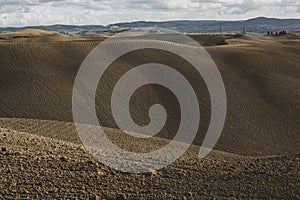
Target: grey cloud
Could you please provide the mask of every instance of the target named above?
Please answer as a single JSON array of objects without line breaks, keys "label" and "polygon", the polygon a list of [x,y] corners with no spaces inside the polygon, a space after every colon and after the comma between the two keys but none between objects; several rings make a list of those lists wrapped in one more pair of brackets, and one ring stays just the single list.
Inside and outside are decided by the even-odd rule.
[{"label": "grey cloud", "polygon": [[240,15],[245,14],[250,12],[261,11],[261,16],[265,15],[266,14],[262,12],[265,10],[266,11],[272,9],[281,9],[281,11],[289,12],[291,10],[286,8],[291,7],[297,8],[295,7],[300,7],[300,3],[295,0],[283,0],[280,2],[259,1],[251,0],[244,1],[240,3],[239,3],[231,2],[227,2],[223,3],[222,8],[223,6],[222,10],[217,13],[222,14],[236,14]]},{"label": "grey cloud", "polygon": [[39,0],[40,3],[44,3],[53,2],[57,2],[66,1],[64,0]]},{"label": "grey cloud", "polygon": [[85,23],[92,24],[107,24],[120,21],[151,20],[186,19],[217,19],[240,19],[261,16],[298,17],[300,12],[300,1],[298,0],[244,0],[150,0],[60,0],[0,0],[0,25],[4,25],[35,24],[64,23],[68,24],[72,23],[79,24]]}]

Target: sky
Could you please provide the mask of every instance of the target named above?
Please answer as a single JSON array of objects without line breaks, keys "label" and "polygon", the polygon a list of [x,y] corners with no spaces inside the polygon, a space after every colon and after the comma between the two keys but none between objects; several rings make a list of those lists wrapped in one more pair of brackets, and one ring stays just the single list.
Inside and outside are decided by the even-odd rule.
[{"label": "sky", "polygon": [[162,21],[188,19],[189,20],[206,20],[210,19],[223,20],[243,20],[261,16],[281,18],[300,18],[300,0],[0,0],[0,27],[13,26],[46,25],[58,24],[79,25],[95,24],[96,25],[106,25],[119,22],[142,21]]}]

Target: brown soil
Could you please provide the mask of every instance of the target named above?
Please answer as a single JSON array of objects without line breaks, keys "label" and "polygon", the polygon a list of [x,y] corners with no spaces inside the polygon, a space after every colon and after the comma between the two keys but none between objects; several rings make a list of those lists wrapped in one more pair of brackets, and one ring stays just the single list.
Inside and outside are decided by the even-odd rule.
[{"label": "brown soil", "polygon": [[134,199],[141,198],[145,199],[196,198],[261,198],[267,198],[295,199],[299,198],[299,180],[300,154],[285,156],[261,157],[257,158],[231,155],[220,152],[212,152],[210,156],[200,160],[195,156],[197,147],[193,146],[181,159],[164,169],[143,174],[133,174],[121,173],[96,162],[90,154],[80,145],[69,142],[57,140],[31,134],[1,129],[0,133],[1,161],[1,166],[0,170],[2,175],[0,179],[1,196],[7,199],[21,198],[34,198],[39,199],[52,198],[118,199]]},{"label": "brown soil", "polygon": [[[210,115],[210,103],[207,90],[200,76],[195,74],[191,66],[179,58],[167,52],[160,52],[149,50],[131,53],[119,59],[113,64],[99,86],[96,99],[99,118],[107,133],[112,140],[123,148],[134,151],[144,151],[146,147],[150,150],[165,145],[172,137],[178,126],[179,114],[177,102],[173,95],[164,88],[153,86],[141,88],[135,95],[132,101],[131,110],[133,118],[138,124],[146,124],[148,120],[148,108],[155,103],[160,103],[166,106],[170,118],[167,122],[169,126],[156,137],[148,141],[143,140],[139,141],[127,136],[118,130],[111,117],[109,93],[115,84],[115,80],[131,67],[152,60],[175,67],[190,80],[195,89],[200,100],[201,118],[200,129],[192,147],[180,160],[168,167],[159,171],[141,175],[120,173],[98,163],[83,148],[74,128],[71,109],[73,84],[77,71],[87,54],[107,36],[100,35],[87,35],[83,37],[28,30],[23,32],[0,35],[0,89],[1,93],[0,104],[0,124],[2,128],[0,132],[1,162],[0,197],[9,198],[98,198],[114,199],[118,198],[179,198],[184,196],[188,198],[213,197],[226,198],[267,198],[295,199],[299,198],[299,173],[300,87],[300,41],[254,35],[238,37],[204,36],[191,36],[203,44],[218,66],[224,80],[227,94],[228,106],[226,123],[221,137],[213,152],[207,158],[200,160],[195,156],[208,127]],[[143,99],[143,105],[136,103]]]}]

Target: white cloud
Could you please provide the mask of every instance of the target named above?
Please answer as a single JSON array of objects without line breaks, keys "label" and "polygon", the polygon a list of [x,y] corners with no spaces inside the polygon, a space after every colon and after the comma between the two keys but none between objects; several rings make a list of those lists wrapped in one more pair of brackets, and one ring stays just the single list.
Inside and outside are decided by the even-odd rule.
[{"label": "white cloud", "polygon": [[147,20],[158,21],[180,19],[218,19],[222,20],[233,19],[245,19],[260,16],[277,17],[292,18],[296,18],[300,16],[300,0],[151,0],[153,1],[145,0],[1,0],[0,5],[0,22],[1,26],[19,26],[45,24],[106,24],[123,21],[128,21]]}]

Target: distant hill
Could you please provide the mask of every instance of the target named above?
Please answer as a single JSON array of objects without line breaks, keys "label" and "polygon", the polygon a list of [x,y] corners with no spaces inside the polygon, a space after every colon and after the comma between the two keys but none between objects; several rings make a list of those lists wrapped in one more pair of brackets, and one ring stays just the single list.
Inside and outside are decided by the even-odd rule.
[{"label": "distant hill", "polygon": [[188,20],[172,21],[158,22],[144,21],[130,22],[111,24],[106,26],[98,25],[87,25],[83,26],[65,25],[37,26],[23,27],[19,28],[11,27],[0,28],[0,33],[7,32],[11,32],[26,28],[35,29],[39,29],[49,31],[53,31],[61,33],[68,33],[81,35],[90,32],[101,33],[99,32],[112,31],[110,30],[116,31],[146,27],[147,28],[154,27],[158,27],[165,28],[182,32],[218,32],[222,31],[227,32],[242,32],[244,29],[248,32],[256,32],[261,33],[269,31],[279,31],[283,29],[290,31],[300,31],[300,19],[279,19],[273,18],[259,17],[254,19],[235,21],[227,21],[205,20]]}]

